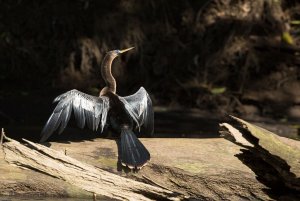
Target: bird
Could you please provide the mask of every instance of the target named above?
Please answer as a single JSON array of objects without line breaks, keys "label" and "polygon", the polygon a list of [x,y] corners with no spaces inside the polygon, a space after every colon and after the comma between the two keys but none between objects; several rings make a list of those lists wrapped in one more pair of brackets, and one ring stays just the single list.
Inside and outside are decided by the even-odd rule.
[{"label": "bird", "polygon": [[101,74],[106,86],[102,88],[98,96],[93,96],[74,89],[62,94],[55,98],[53,102],[57,104],[51,115],[42,130],[40,142],[45,142],[57,129],[59,134],[65,129],[73,111],[78,127],[83,128],[86,126],[90,129],[95,131],[100,130],[102,134],[104,129],[108,128],[117,133],[120,142],[119,159],[122,165],[132,169],[140,169],[147,164],[150,159],[150,154],[147,149],[137,137],[142,131],[145,136],[153,136],[154,124],[154,113],[151,98],[143,86],[135,93],[131,95],[123,97],[116,94],[116,90],[117,86],[116,81],[112,73],[112,64],[115,58],[124,53],[134,48],[134,46],[129,48],[120,50],[113,50],[106,53],[101,65]]}]

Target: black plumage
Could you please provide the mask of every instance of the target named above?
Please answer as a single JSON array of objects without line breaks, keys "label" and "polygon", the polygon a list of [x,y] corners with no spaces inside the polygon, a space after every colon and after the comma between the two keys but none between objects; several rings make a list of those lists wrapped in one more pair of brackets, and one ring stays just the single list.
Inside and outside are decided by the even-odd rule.
[{"label": "black plumage", "polygon": [[136,136],[142,129],[144,135],[152,136],[154,128],[154,116],[151,99],[146,90],[142,87],[133,95],[123,97],[116,95],[116,83],[111,71],[111,66],[113,61],[118,55],[133,48],[129,48],[124,50],[114,50],[107,53],[102,63],[101,72],[106,85],[101,91],[98,97],[89,95],[74,89],[63,94],[55,98],[54,102],[59,102],[44,127],[41,134],[42,135],[41,142],[45,141],[50,137],[53,132],[59,128],[59,134],[65,129],[73,111],[78,126],[82,129],[85,125],[92,130],[98,130],[100,127],[101,133],[107,124],[116,132],[118,132],[120,136],[121,150],[120,158],[122,165],[127,166],[130,168],[142,168],[150,159],[150,154],[143,144],[139,140]]}]

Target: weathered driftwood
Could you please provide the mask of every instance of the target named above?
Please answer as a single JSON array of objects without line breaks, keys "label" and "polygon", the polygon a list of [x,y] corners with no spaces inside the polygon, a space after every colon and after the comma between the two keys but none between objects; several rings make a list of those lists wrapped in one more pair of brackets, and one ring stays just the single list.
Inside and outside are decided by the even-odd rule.
[{"label": "weathered driftwood", "polygon": [[175,200],[176,198],[173,192],[165,189],[129,179],[113,174],[109,172],[84,163],[65,155],[64,153],[46,147],[26,140],[24,140],[28,145],[26,146],[14,140],[9,139],[9,142],[3,144],[5,155],[5,159],[10,163],[22,167],[33,169],[66,181],[89,192],[120,200],[149,200],[158,199]]},{"label": "weathered driftwood", "polygon": [[[220,126],[226,129],[221,132],[231,136],[231,141],[235,142],[237,145],[220,138],[196,139],[154,139],[141,139],[152,155],[151,162],[137,173],[118,171],[117,162],[118,155],[116,141],[107,139],[96,139],[91,141],[50,143],[51,149],[28,141],[25,145],[13,140],[4,143],[0,152],[0,172],[5,174],[0,174],[0,195],[55,196],[81,197],[92,198],[94,192],[98,194],[121,199],[155,199],[197,198],[201,200],[268,200],[272,198],[291,199],[299,196],[299,176],[300,142],[277,136],[263,129],[237,118],[233,119],[244,127],[224,123]],[[293,190],[292,194],[288,192],[274,195],[266,186],[276,191],[284,188]]]},{"label": "weathered driftwood", "polygon": [[[261,160],[264,165],[259,169],[258,160],[246,163],[268,186],[275,188],[285,188],[294,190],[300,192],[300,141],[298,141],[279,136],[269,131],[238,118],[232,117],[235,122],[233,125],[226,123],[220,124],[223,129],[222,134],[231,141],[243,147],[251,152],[253,157]],[[261,168],[265,168],[262,172]],[[242,156],[239,157],[243,160]]]},{"label": "weathered driftwood", "polygon": [[[55,143],[51,143],[51,149],[57,150],[56,156],[50,156],[49,149],[38,145],[28,145],[20,150],[21,144],[14,141],[5,143],[3,148],[5,155],[0,155],[4,160],[0,160],[0,171],[10,173],[0,175],[0,194],[7,194],[53,196],[88,197],[92,199],[92,193],[87,193],[79,189],[83,188],[91,192],[101,193],[104,188],[112,192],[106,185],[116,189],[106,175],[100,178],[97,174],[109,175],[98,167],[119,175],[153,185],[149,186],[139,182],[140,187],[136,185],[132,186],[126,183],[118,177],[116,185],[120,184],[120,189],[135,196],[142,196],[152,199],[160,199],[155,196],[173,197],[171,191],[176,192],[190,198],[196,198],[200,200],[270,200],[265,191],[266,187],[256,180],[256,175],[246,166],[233,155],[241,153],[239,147],[221,138],[197,139],[156,139],[141,139],[150,152],[152,157],[150,163],[137,173],[127,172],[121,172],[117,170],[117,148],[115,140],[103,139],[97,139],[90,141]],[[12,163],[20,167],[30,168],[24,170],[11,166]],[[95,176],[97,183],[102,182],[101,189],[95,189],[100,186],[94,183]],[[75,172],[84,174],[77,177],[72,177]],[[46,176],[45,172],[62,179]],[[78,160],[66,158],[65,149],[67,155]],[[35,157],[42,157],[44,161],[40,161]],[[114,196],[120,196],[119,192],[114,192]],[[125,180],[133,184],[137,184],[131,180]],[[66,167],[71,171],[60,170]],[[141,189],[156,193],[150,194]],[[82,162],[90,164],[82,166]],[[115,174],[110,178],[117,178]],[[63,180],[69,181],[73,186]],[[88,181],[82,181],[85,177]],[[74,184],[81,188],[75,188]],[[82,184],[76,182],[81,180]],[[92,168],[91,173],[88,168]],[[53,162],[45,162],[49,160]],[[75,161],[75,165],[71,164]]]}]

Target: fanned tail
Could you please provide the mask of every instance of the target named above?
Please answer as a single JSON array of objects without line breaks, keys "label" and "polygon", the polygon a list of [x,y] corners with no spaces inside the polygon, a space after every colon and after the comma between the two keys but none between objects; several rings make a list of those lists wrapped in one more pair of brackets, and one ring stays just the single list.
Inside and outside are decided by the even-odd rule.
[{"label": "fanned tail", "polygon": [[141,169],[150,159],[150,154],[143,144],[140,141],[133,132],[132,130],[128,129],[122,129],[121,134],[121,162],[123,166],[127,166],[131,169]]}]

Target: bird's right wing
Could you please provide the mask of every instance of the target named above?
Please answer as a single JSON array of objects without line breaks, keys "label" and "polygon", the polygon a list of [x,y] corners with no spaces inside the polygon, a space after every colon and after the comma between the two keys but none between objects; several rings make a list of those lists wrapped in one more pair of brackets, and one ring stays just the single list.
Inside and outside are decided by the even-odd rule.
[{"label": "bird's right wing", "polygon": [[54,102],[59,102],[48,120],[41,133],[42,137],[40,141],[42,142],[46,141],[55,130],[60,126],[59,133],[61,133],[65,128],[70,118],[73,109],[74,110],[75,118],[79,127],[81,128],[85,127],[85,122],[89,128],[93,130],[98,130],[99,124],[102,132],[106,122],[109,106],[109,99],[106,97],[97,97],[86,94],[74,89],[55,98]]}]

